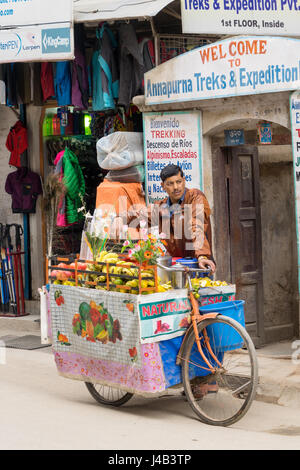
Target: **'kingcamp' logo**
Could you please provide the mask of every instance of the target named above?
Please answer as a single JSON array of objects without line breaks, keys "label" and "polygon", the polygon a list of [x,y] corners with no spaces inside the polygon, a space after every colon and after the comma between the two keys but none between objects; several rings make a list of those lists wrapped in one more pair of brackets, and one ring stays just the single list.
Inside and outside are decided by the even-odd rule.
[{"label": "'kingcamp' logo", "polygon": [[42,54],[59,53],[64,53],[71,52],[70,28],[62,28],[58,29],[52,29],[42,30]]}]

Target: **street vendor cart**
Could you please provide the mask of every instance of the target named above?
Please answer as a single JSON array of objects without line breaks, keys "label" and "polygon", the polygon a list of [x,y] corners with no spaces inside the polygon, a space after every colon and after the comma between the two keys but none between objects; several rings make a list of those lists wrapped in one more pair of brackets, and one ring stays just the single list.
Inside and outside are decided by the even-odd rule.
[{"label": "street vendor cart", "polygon": [[[48,308],[51,321],[53,352],[59,374],[65,377],[83,381],[96,401],[105,405],[119,406],[125,403],[135,394],[147,397],[170,395],[181,389],[201,422],[214,425],[228,426],[240,419],[248,410],[254,398],[258,379],[257,363],[254,346],[244,327],[243,301],[233,300],[201,306],[195,297],[195,278],[202,270],[189,268],[179,263],[168,267],[158,263],[151,265],[130,262],[128,258],[119,254],[113,258],[106,254],[101,261],[85,262],[76,258],[63,265],[58,258],[49,261]],[[185,276],[184,288],[173,289],[170,282],[163,284],[157,272],[158,268]],[[201,299],[201,287],[198,291]]]}]

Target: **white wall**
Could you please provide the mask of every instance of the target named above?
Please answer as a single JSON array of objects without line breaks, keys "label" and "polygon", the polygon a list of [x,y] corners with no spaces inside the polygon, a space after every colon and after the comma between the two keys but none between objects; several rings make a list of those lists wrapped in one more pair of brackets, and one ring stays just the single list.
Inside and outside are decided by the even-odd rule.
[{"label": "white wall", "polygon": [[11,127],[17,122],[18,118],[16,114],[8,107],[0,105],[0,222],[5,224],[8,223],[22,223],[23,221],[22,215],[13,214],[11,209],[12,201],[11,196],[5,192],[5,184],[7,176],[10,173],[16,171],[16,167],[10,167],[9,164],[10,153],[6,147],[6,139]]},{"label": "white wall", "polygon": [[[30,215],[30,237],[31,259],[32,291],[32,299],[39,299],[38,288],[42,286],[44,282],[44,263],[42,237],[42,197],[39,195],[37,202],[36,213]],[[36,106],[28,105],[26,112],[27,119],[28,141],[29,151],[28,153],[30,169],[39,174],[41,173],[40,164],[40,122],[41,108]]]}]

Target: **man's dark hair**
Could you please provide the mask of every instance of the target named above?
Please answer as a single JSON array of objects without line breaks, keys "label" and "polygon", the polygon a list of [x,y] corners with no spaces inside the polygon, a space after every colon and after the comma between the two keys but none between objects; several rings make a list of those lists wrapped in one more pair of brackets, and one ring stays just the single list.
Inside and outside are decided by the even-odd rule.
[{"label": "man's dark hair", "polygon": [[176,176],[179,172],[181,175],[181,177],[184,177],[184,174],[181,168],[177,165],[172,164],[168,164],[167,166],[163,168],[160,174],[160,177],[163,183],[167,178],[174,176]]}]

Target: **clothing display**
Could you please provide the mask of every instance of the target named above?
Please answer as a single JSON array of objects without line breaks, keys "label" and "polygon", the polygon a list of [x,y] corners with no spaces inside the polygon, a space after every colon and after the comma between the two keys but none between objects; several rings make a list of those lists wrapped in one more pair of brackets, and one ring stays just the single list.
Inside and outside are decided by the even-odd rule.
[{"label": "clothing display", "polygon": [[12,213],[35,213],[36,209],[36,202],[38,195],[42,194],[42,188],[40,176],[38,174],[31,171],[27,167],[22,167],[7,176],[5,187],[5,191],[12,196]]},{"label": "clothing display", "polygon": [[118,104],[128,108],[133,97],[139,93],[143,93],[142,89],[142,85],[144,74],[144,62],[142,53],[140,49],[135,31],[132,24],[125,24],[120,25],[119,33],[120,55],[120,86]]},{"label": "clothing display", "polygon": [[76,109],[87,110],[89,106],[89,98],[92,98],[92,111],[100,111],[117,110],[118,106],[124,107],[127,112],[133,97],[144,92],[144,73],[155,66],[155,55],[153,38],[145,35],[138,36],[133,24],[121,21],[111,25],[104,21],[99,25],[92,40],[84,24],[74,24],[74,61],[67,61],[32,63],[19,63],[1,64],[0,69],[0,103],[9,106],[15,106],[32,103],[37,106],[41,106],[49,100],[56,100],[59,106],[69,106],[73,105]]},{"label": "clothing display", "polygon": [[41,79],[40,77],[43,96],[43,100],[45,101],[55,95],[54,82],[53,68],[52,63],[44,62],[41,65]]},{"label": "clothing display", "polygon": [[56,63],[55,84],[56,98],[59,106],[66,106],[72,104],[71,94],[72,88],[72,84],[71,71],[70,62],[65,61]]},{"label": "clothing display", "polygon": [[21,167],[21,154],[25,152],[28,146],[27,133],[27,129],[19,119],[15,125],[11,128],[6,140],[6,147],[11,153],[9,161],[9,165],[17,167]]},{"label": "clothing display", "polygon": [[117,43],[115,36],[107,25],[103,24],[101,28],[96,33],[98,41],[98,48],[94,53],[92,58],[93,76],[93,110],[98,111],[102,111],[115,108],[115,103],[114,99],[117,99],[119,94],[119,85],[117,64],[115,54]]},{"label": "clothing display", "polygon": [[68,223],[74,223],[79,221],[83,216],[81,212],[78,212],[78,210],[82,205],[82,200],[85,194],[85,184],[83,175],[78,160],[76,156],[70,149],[66,148],[64,152],[63,159],[63,175],[64,173],[63,181],[66,187],[67,192],[65,196],[66,214],[66,218]]},{"label": "clothing display", "polygon": [[85,55],[84,40],[84,26],[81,24],[75,24],[74,37],[75,35],[75,59],[72,65],[72,99],[71,101],[74,106],[80,109],[88,109],[89,89],[88,75]]}]

